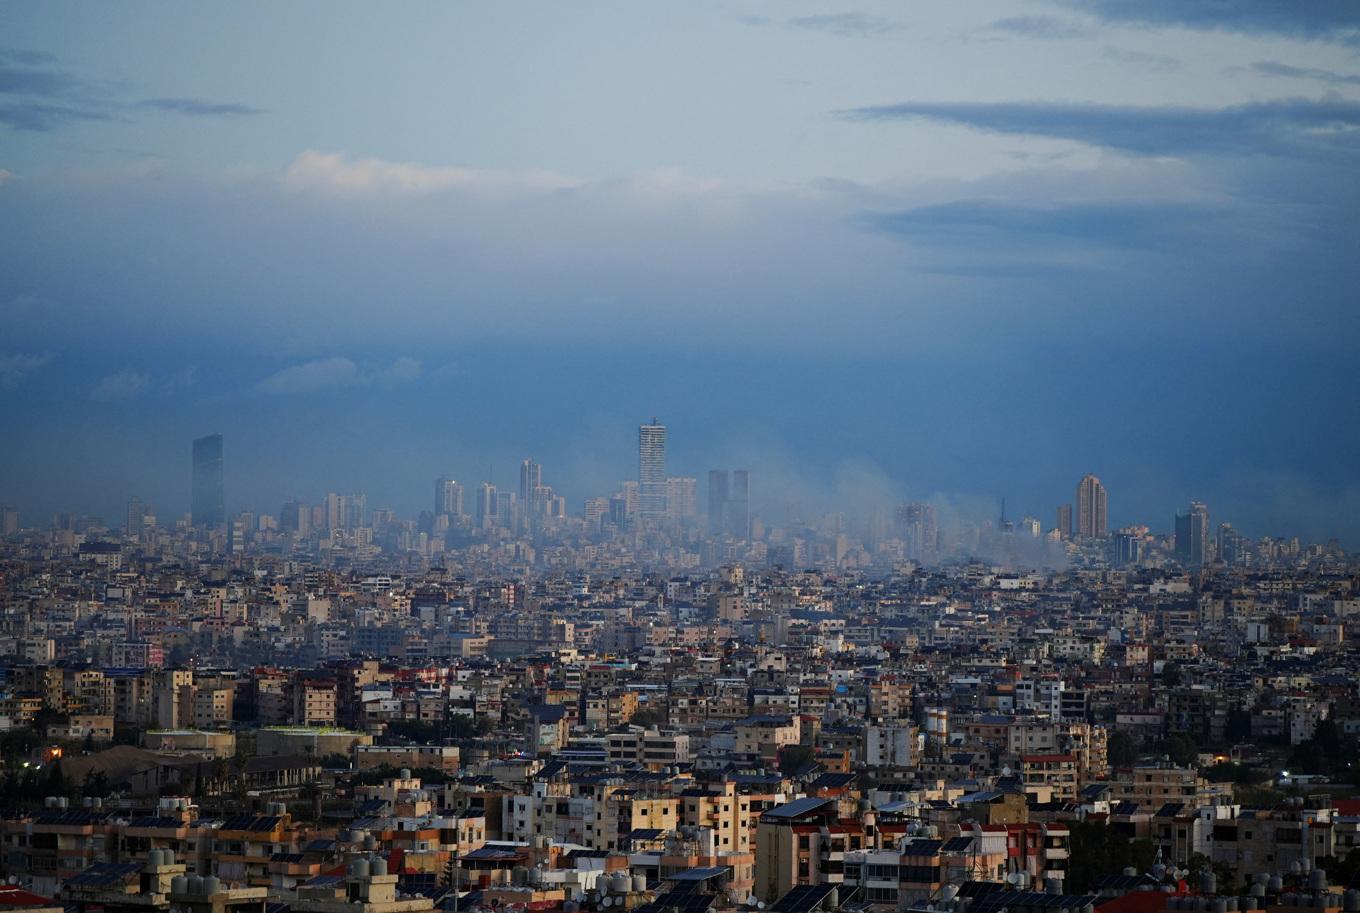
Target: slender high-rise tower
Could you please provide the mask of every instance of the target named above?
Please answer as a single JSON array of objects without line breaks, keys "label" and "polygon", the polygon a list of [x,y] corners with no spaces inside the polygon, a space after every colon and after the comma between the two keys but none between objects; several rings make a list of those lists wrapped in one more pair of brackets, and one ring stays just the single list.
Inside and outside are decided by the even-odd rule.
[{"label": "slender high-rise tower", "polygon": [[709,470],[708,477],[708,530],[710,535],[721,536],[726,530],[726,524],[727,508],[730,492],[729,484],[730,478],[728,470]]},{"label": "slender high-rise tower", "polygon": [[732,474],[732,486],[730,499],[727,506],[727,521],[729,534],[737,539],[746,540],[750,535],[750,493],[749,472],[745,470],[734,470]]},{"label": "slender high-rise tower", "polygon": [[1175,549],[1177,555],[1187,566],[1203,566],[1208,558],[1210,537],[1209,532],[1209,510],[1203,502],[1192,500],[1187,513],[1176,515],[1175,524],[1176,539]]},{"label": "slender high-rise tower", "polygon": [[223,484],[223,438],[219,433],[194,440],[192,451],[192,489],[191,512],[192,522],[196,527],[209,528],[223,526],[225,519]]},{"label": "slender high-rise tower", "polygon": [[654,418],[651,423],[639,426],[638,467],[639,498],[638,503],[639,514],[644,518],[655,519],[665,516],[666,506],[667,481],[665,455],[666,428]]},{"label": "slender high-rise tower", "polygon": [[455,480],[445,477],[440,477],[435,483],[434,516],[447,515],[455,522],[464,516],[464,487]]},{"label": "slender high-rise tower", "polygon": [[1091,474],[1086,474],[1078,483],[1076,497],[1077,504],[1076,531],[1078,538],[1104,538],[1107,534],[1107,497],[1106,490],[1098,478]]}]

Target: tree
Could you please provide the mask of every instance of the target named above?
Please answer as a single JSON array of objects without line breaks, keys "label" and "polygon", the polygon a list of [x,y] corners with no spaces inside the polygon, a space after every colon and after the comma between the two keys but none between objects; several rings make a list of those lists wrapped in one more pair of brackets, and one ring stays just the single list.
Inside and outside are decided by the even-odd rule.
[{"label": "tree", "polygon": [[1179,734],[1173,734],[1165,742],[1164,749],[1169,759],[1178,766],[1185,767],[1193,765],[1198,753],[1198,747],[1192,739]]},{"label": "tree", "polygon": [[43,786],[45,796],[69,796],[71,789],[71,784],[64,775],[62,769],[62,761],[58,759],[47,767],[47,772]]},{"label": "tree", "polygon": [[1110,764],[1114,767],[1130,767],[1136,762],[1138,753],[1138,746],[1136,741],[1128,732],[1116,730],[1110,735],[1107,745],[1107,752]]},{"label": "tree", "polygon": [[81,788],[81,794],[86,797],[108,798],[113,791],[108,775],[104,770],[91,769],[84,777]]},{"label": "tree", "polygon": [[787,775],[794,773],[813,762],[815,755],[814,751],[810,746],[796,745],[787,745],[778,750],[778,765],[780,772]]},{"label": "tree", "polygon": [[1070,838],[1070,855],[1068,873],[1064,888],[1072,893],[1085,893],[1091,890],[1100,879],[1107,875],[1118,874],[1127,866],[1132,866],[1141,872],[1147,871],[1156,859],[1156,848],[1148,839],[1132,840],[1102,823],[1090,822],[1076,822],[1071,825]]}]

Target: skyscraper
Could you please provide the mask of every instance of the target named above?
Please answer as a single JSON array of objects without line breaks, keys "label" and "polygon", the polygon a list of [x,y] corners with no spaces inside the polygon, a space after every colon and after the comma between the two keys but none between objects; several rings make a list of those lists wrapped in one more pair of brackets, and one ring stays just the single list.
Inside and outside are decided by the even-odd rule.
[{"label": "skyscraper", "polygon": [[435,482],[435,499],[433,512],[435,516],[447,515],[454,521],[464,516],[464,490],[462,485],[455,480],[442,477]]},{"label": "skyscraper", "polygon": [[192,482],[191,517],[194,525],[203,528],[221,527],[225,521],[223,485],[223,438],[219,433],[194,440],[192,448]]},{"label": "skyscraper", "polygon": [[728,533],[735,538],[745,540],[750,536],[750,491],[749,472],[744,470],[735,470],[732,474],[732,486],[730,498],[727,507],[727,519]]},{"label": "skyscraper", "polygon": [[937,513],[934,505],[915,502],[908,502],[898,506],[895,513],[895,519],[899,535],[906,541],[908,557],[912,560],[926,562],[936,558],[938,535]]},{"label": "skyscraper", "polygon": [[653,419],[652,423],[639,426],[639,441],[638,454],[639,514],[646,519],[656,519],[664,516],[666,509],[666,472],[665,449],[666,428]]},{"label": "skyscraper", "polygon": [[1058,507],[1056,517],[1056,528],[1059,534],[1063,539],[1067,539],[1071,537],[1073,530],[1073,508],[1071,504],[1063,504]]},{"label": "skyscraper", "polygon": [[729,483],[729,474],[727,470],[710,470],[708,474],[708,531],[711,536],[720,536],[726,529],[727,506],[730,494]]},{"label": "skyscraper", "polygon": [[126,534],[130,537],[140,536],[148,510],[141,498],[134,496],[128,502],[125,527]]},{"label": "skyscraper", "polygon": [[498,505],[497,490],[495,486],[488,482],[483,482],[479,487],[476,506],[476,521],[478,528],[485,529],[494,528],[497,524],[497,513]]},{"label": "skyscraper", "polygon": [[1175,523],[1176,539],[1175,546],[1176,554],[1186,566],[1201,566],[1206,562],[1208,554],[1209,534],[1209,510],[1203,502],[1192,501],[1187,512],[1176,516]]},{"label": "skyscraper", "polygon": [[522,461],[520,469],[520,479],[519,502],[525,514],[531,521],[537,519],[540,512],[540,507],[538,501],[543,487],[542,482],[542,466],[531,459],[527,458]]},{"label": "skyscraper", "polygon": [[667,481],[667,513],[670,520],[679,523],[693,521],[697,512],[697,480],[692,477],[669,477]]},{"label": "skyscraper", "polygon": [[1078,483],[1076,497],[1077,506],[1076,533],[1079,538],[1104,538],[1107,534],[1107,497],[1106,490],[1097,477],[1088,473]]}]

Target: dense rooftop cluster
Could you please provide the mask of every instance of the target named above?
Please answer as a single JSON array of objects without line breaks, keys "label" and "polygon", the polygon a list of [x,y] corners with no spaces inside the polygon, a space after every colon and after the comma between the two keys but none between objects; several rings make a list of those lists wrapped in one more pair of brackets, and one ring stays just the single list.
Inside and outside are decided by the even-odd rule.
[{"label": "dense rooftop cluster", "polygon": [[1360,574],[1345,555],[1324,550],[1292,567],[1097,566],[1038,572],[980,562],[794,572],[741,562],[695,572],[475,568],[452,555],[442,565],[376,561],[362,568],[253,548],[221,556],[175,554],[138,539],[93,536],[75,544],[33,534],[8,542],[0,607],[0,865],[16,907],[118,910],[416,913],[428,909],[606,910],[821,909],[1147,913],[1232,902],[1236,909],[1342,909],[1360,872],[1360,804],[1358,800]]}]

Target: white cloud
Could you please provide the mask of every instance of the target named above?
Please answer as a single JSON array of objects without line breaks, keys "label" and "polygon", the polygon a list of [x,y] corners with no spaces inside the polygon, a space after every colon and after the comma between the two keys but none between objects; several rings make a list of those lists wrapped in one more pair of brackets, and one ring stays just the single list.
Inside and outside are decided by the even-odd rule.
[{"label": "white cloud", "polygon": [[357,382],[359,370],[352,360],[341,356],[311,361],[281,370],[257,383],[256,388],[259,392],[284,395],[309,393],[349,386]]},{"label": "white cloud", "polygon": [[15,177],[14,173],[4,169],[0,169],[0,186],[14,179]]},{"label": "white cloud", "polygon": [[11,390],[17,387],[30,372],[50,362],[53,357],[49,354],[17,354],[0,356],[0,390]]},{"label": "white cloud", "polygon": [[293,190],[307,190],[357,194],[382,193],[402,195],[422,195],[454,190],[506,192],[547,192],[580,186],[583,182],[576,178],[546,170],[512,171],[471,169],[454,166],[429,166],[415,163],[391,162],[375,158],[346,159],[342,154],[308,150],[299,154],[284,173],[284,185]]},{"label": "white cloud", "polygon": [[258,382],[254,387],[257,392],[279,395],[307,394],[355,386],[379,385],[389,387],[415,381],[423,374],[423,366],[419,360],[409,356],[400,356],[389,364],[361,370],[357,364],[349,358],[338,356],[315,360],[283,369]]},{"label": "white cloud", "polygon": [[129,399],[141,395],[150,386],[151,380],[147,374],[130,371],[123,371],[106,376],[95,386],[90,395],[92,400],[99,402],[106,402]]}]

